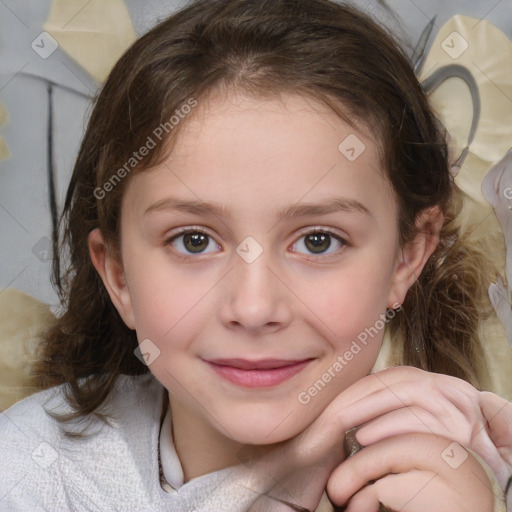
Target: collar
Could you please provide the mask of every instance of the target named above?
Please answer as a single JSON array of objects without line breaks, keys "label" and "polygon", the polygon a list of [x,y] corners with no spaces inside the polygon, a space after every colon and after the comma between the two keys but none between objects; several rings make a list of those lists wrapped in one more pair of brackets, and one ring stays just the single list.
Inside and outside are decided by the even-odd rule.
[{"label": "collar", "polygon": [[171,494],[175,494],[179,488],[184,484],[184,477],[183,470],[174,445],[172,430],[172,418],[170,405],[167,405],[167,409],[161,426],[159,440],[159,458],[160,476],[162,488],[167,492]]}]

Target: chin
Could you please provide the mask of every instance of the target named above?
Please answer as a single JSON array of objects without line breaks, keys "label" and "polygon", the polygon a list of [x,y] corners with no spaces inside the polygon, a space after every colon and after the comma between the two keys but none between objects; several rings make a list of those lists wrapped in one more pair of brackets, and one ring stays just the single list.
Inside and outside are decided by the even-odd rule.
[{"label": "chin", "polygon": [[[311,423],[304,415],[304,410],[296,410],[286,414],[282,414],[283,409],[277,414],[275,413],[262,411],[261,408],[256,408],[252,413],[241,411],[237,418],[233,414],[225,424],[230,438],[237,442],[244,444],[259,445],[270,445],[286,441],[294,437],[304,430]],[[303,412],[299,418],[297,412]]]},{"label": "chin", "polygon": [[289,440],[301,432],[300,430],[286,431],[282,430],[278,433],[269,433],[268,430],[259,428],[255,429],[254,426],[250,428],[243,426],[240,428],[230,432],[233,440],[239,443],[246,445],[264,446],[276,444]]}]

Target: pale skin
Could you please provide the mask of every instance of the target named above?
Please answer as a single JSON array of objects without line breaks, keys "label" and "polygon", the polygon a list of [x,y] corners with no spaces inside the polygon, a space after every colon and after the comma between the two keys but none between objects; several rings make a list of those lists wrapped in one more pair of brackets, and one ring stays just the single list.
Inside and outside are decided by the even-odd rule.
[{"label": "pale skin", "polygon": [[[306,406],[297,400],[298,393],[309,388],[347,349],[364,327],[373,326],[386,309],[401,303],[438,242],[437,233],[444,219],[436,207],[425,212],[417,219],[418,235],[404,247],[399,247],[396,200],[380,166],[377,144],[363,127],[356,131],[318,102],[290,94],[265,101],[234,93],[213,95],[187,121],[168,160],[161,167],[132,176],[123,197],[121,217],[121,258],[108,248],[97,228],[89,236],[90,256],[126,326],[136,330],[139,341],[150,339],[161,352],[149,368],[168,391],[173,420],[173,435],[186,480],[241,462],[239,453],[267,454],[248,473],[262,472],[256,480],[264,493],[274,487],[267,474],[278,475],[297,503],[313,510],[326,486],[332,501],[342,504],[355,493],[350,511],[369,512],[381,496],[391,506],[410,496],[411,485],[431,488],[402,509],[410,511],[437,510],[441,499],[446,510],[492,510],[492,492],[470,481],[469,474],[489,484],[481,466],[471,454],[456,472],[439,455],[455,435],[469,448],[468,436],[452,430],[451,414],[442,422],[396,419],[403,402],[376,398],[375,377],[368,375],[380,350],[382,331]],[[244,388],[227,381],[212,371],[205,361],[213,358],[278,359],[309,359],[307,366],[291,378],[271,388]],[[333,212],[280,218],[276,211],[286,206],[307,203],[325,205],[332,197],[342,198],[343,208]],[[339,467],[345,456],[341,447],[345,430],[372,421],[359,435],[367,447]],[[432,382],[425,372],[414,375],[413,386],[396,385],[416,407],[429,411],[419,382]],[[169,198],[221,204],[225,211],[213,212],[171,209]],[[350,162],[337,148],[348,135],[356,133],[366,148],[356,160]],[[179,228],[207,233],[205,250],[198,254],[188,251]],[[326,254],[313,254],[304,239],[313,231],[332,233]],[[250,264],[238,255],[235,249],[250,236],[264,251]],[[369,489],[352,471],[358,464],[373,471],[356,473],[379,481]],[[406,367],[386,370],[404,381]],[[458,417],[457,426],[472,425],[469,418]],[[408,484],[406,492],[395,479]],[[399,474],[380,478],[390,471]]]}]

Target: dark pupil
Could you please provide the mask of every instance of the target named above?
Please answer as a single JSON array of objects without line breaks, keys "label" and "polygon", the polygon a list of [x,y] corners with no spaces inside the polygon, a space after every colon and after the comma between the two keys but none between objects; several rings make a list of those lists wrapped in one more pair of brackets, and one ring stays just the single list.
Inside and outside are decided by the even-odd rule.
[{"label": "dark pupil", "polygon": [[208,244],[207,239],[207,235],[200,233],[188,233],[184,235],[184,244],[187,249],[191,252],[200,252],[206,248]]},{"label": "dark pupil", "polygon": [[330,239],[330,235],[323,233],[313,233],[306,236],[305,241],[307,248],[313,252],[321,253],[329,248],[331,243]]}]

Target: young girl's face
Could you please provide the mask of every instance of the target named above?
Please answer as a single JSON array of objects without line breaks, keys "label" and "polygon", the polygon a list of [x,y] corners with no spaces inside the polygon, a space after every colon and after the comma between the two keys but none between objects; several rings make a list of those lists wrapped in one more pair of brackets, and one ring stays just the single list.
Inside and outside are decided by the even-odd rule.
[{"label": "young girl's face", "polygon": [[123,198],[121,222],[122,268],[113,299],[126,323],[136,330],[152,371],[170,392],[171,405],[198,428],[209,429],[242,443],[269,444],[291,438],[308,426],[341,391],[371,371],[381,346],[386,309],[402,303],[407,287],[406,270],[398,240],[396,201],[379,162],[377,144],[366,134],[355,130],[320,103],[291,94],[274,99],[256,99],[231,92],[202,101],[184,122],[170,157],[158,169],[133,175]]}]

